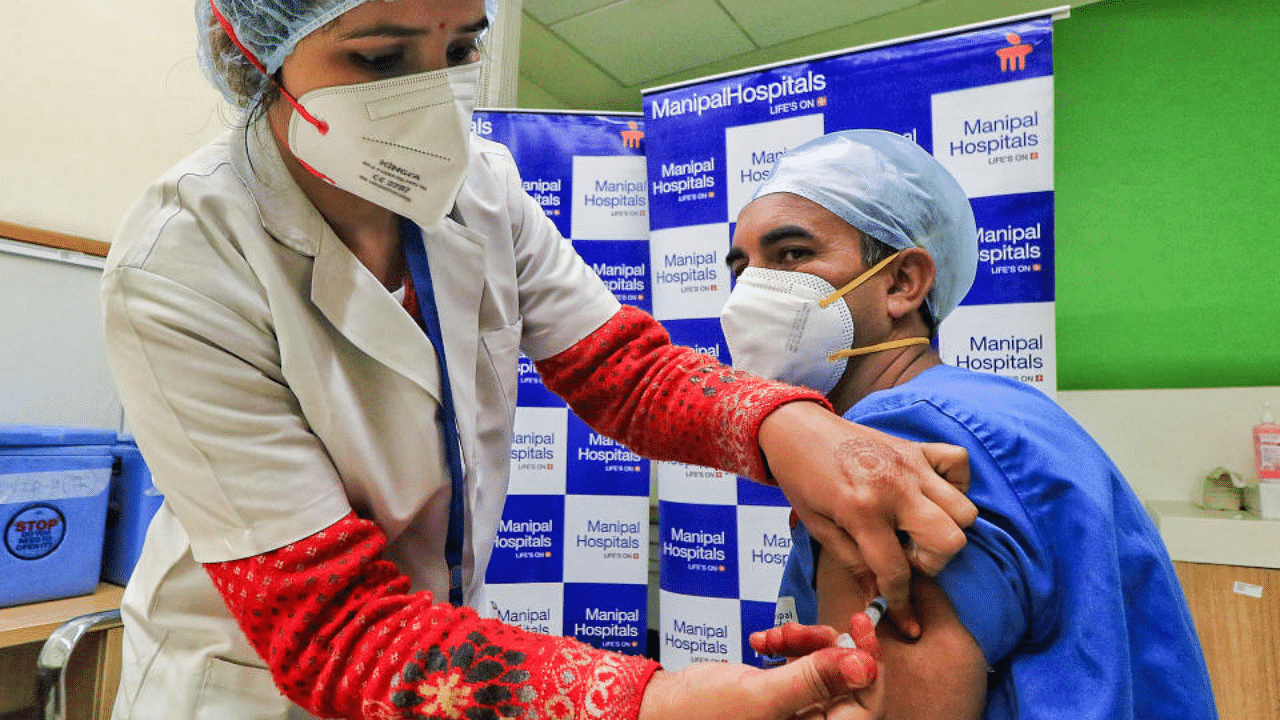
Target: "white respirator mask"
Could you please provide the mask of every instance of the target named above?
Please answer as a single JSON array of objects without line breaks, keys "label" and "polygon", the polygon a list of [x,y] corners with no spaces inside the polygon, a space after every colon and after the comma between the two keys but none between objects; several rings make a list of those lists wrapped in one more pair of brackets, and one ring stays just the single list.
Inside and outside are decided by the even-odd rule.
[{"label": "white respirator mask", "polygon": [[306,112],[296,111],[290,121],[288,146],[307,169],[332,185],[417,222],[425,228],[434,228],[453,207],[469,162],[469,137],[481,67],[479,62],[433,71],[359,84],[321,88],[305,94],[296,101]]},{"label": "white respirator mask", "polygon": [[[448,68],[365,83],[321,88],[297,98],[277,84],[282,96],[294,107],[286,145],[308,172],[335,186],[416,222],[424,228],[434,228],[452,208],[462,184],[469,161],[469,136],[482,65],[478,62]],[[214,0],[210,0],[210,12],[242,54],[269,82],[276,84],[273,73],[245,46]]]},{"label": "white respirator mask", "polygon": [[720,313],[721,327],[735,368],[768,379],[808,388],[826,395],[834,389],[845,371],[848,358],[894,348],[930,343],[926,337],[909,338],[853,349],[855,325],[844,296],[874,275],[896,257],[896,252],[838,290],[819,276],[808,273],[749,267],[742,272]]}]

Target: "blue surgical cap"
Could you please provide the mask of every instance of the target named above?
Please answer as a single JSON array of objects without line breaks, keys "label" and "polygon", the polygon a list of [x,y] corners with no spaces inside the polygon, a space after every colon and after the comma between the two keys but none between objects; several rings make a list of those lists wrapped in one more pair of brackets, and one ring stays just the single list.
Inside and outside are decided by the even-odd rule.
[{"label": "blue surgical cap", "polygon": [[[211,33],[223,33],[211,10],[211,1],[216,2],[218,9],[235,31],[238,39],[265,67],[269,74],[274,74],[302,39],[346,12],[370,0],[196,0],[195,7],[199,41],[199,59],[205,74],[228,100],[237,105],[245,104],[248,99],[228,85],[225,69],[238,68],[253,72],[251,63],[233,46],[216,58],[210,42]],[[485,12],[491,23],[495,16],[498,0],[484,0]]]},{"label": "blue surgical cap", "polygon": [[898,134],[879,130],[850,130],[828,134],[790,150],[777,160],[768,179],[759,187],[752,199],[775,193],[791,193],[817,203],[867,235],[897,250],[918,246],[930,252],[938,271],[926,304],[936,323],[942,321],[963,299],[975,279],[977,267],[977,233],[973,210],[965,193],[953,176],[931,155],[914,142]]}]

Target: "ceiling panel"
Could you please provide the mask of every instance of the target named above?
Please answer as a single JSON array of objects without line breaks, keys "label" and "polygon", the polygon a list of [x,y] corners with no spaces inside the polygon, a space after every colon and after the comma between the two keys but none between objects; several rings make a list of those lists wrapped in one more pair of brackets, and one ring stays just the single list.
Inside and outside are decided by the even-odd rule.
[{"label": "ceiling panel", "polygon": [[619,0],[523,0],[522,9],[544,25],[549,25],[583,13],[604,7]]},{"label": "ceiling panel", "polygon": [[751,51],[756,47],[743,33],[715,0],[692,0],[676,3],[665,0],[625,0],[615,4],[550,25],[552,31],[624,85],[633,86],[654,78],[692,68],[714,60]]},{"label": "ceiling panel", "polygon": [[638,103],[634,96],[593,62],[584,57],[525,12],[522,17],[520,59],[520,77],[537,85],[572,108],[607,109],[634,109]]},{"label": "ceiling panel", "polygon": [[[642,89],[909,36],[1061,6],[1063,0],[928,0],[852,23],[836,18],[846,2],[865,10],[867,3],[886,3],[892,0],[719,0],[743,18],[728,21],[735,25],[771,22],[753,19],[775,4],[801,16],[808,12],[808,2],[828,9],[817,32],[746,51],[739,42],[716,42],[710,39],[715,33],[697,24],[708,13],[722,24],[727,16],[708,7],[715,0],[653,2],[649,5],[682,5],[649,19],[636,0],[613,4],[558,23],[550,30],[528,13],[524,13],[520,75],[572,109],[639,111]],[[523,0],[545,6],[581,3],[587,0]],[[589,27],[574,25],[597,14],[604,18]],[[572,31],[577,50],[566,43],[565,29]],[[546,100],[543,96],[527,93],[529,100]],[[710,52],[707,48],[724,46],[723,52]],[[1076,0],[1075,6],[1100,0]],[[618,69],[620,65],[635,66],[635,70]],[[797,22],[783,17],[781,24]],[[621,4],[630,7],[614,12]]]},{"label": "ceiling panel", "polygon": [[923,0],[802,0],[798,2],[781,2],[777,0],[720,0],[720,4],[726,9],[755,43],[763,47],[811,35],[828,29],[847,25],[915,5],[920,4]]},{"label": "ceiling panel", "polygon": [[528,109],[541,109],[545,110],[568,109],[567,103],[552,95],[545,89],[522,74],[518,79],[517,90],[517,103],[516,107]]}]

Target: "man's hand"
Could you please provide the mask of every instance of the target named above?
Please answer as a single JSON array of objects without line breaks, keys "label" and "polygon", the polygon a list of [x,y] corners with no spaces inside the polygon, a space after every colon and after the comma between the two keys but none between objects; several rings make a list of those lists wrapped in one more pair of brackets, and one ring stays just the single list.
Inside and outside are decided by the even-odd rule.
[{"label": "man's hand", "polygon": [[879,650],[873,631],[867,645],[854,650],[832,647],[836,631],[824,627],[817,630],[830,631],[830,641],[783,667],[765,671],[747,666],[713,663],[694,664],[679,673],[657,672],[645,688],[639,720],[791,720],[869,720],[877,715],[870,694],[880,695],[873,684],[878,674],[877,658]]},{"label": "man's hand", "polygon": [[[888,598],[891,618],[905,634],[915,638],[920,627],[907,600],[912,565],[928,575],[936,575],[965,544],[963,529],[976,520],[977,509],[963,494],[969,483],[968,453],[962,448],[944,444],[922,444],[904,440],[846,421],[811,402],[793,402],[782,406],[766,417],[759,431],[759,443],[779,486],[813,537],[851,571],[864,567],[874,574],[879,592]],[[904,548],[895,531],[904,531],[911,538]]]}]

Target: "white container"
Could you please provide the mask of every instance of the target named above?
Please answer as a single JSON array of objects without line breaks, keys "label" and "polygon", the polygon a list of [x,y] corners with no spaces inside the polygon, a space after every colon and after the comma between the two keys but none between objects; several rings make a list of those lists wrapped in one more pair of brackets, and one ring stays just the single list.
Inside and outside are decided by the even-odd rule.
[{"label": "white container", "polygon": [[1257,508],[1262,518],[1280,520],[1280,483],[1261,481],[1257,486],[1257,505],[1247,502],[1246,504]]}]

